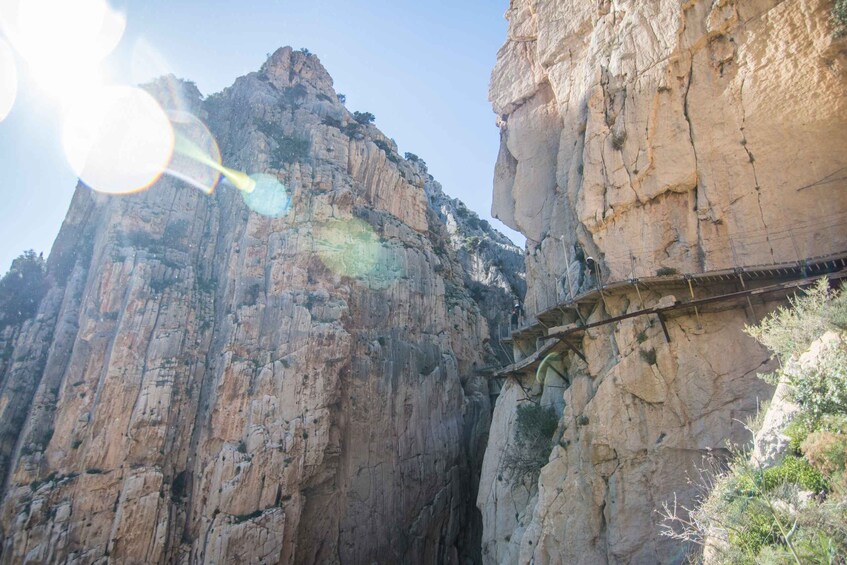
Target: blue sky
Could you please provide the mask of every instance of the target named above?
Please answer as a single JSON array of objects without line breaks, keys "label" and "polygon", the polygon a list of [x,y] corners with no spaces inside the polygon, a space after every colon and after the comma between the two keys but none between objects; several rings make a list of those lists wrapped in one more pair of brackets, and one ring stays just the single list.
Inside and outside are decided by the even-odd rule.
[{"label": "blue sky", "polygon": [[[305,47],[318,56],[335,80],[336,91],[346,94],[348,109],[374,112],[378,128],[397,141],[401,152],[411,151],[427,161],[430,171],[450,195],[460,198],[471,208],[490,221],[492,175],[499,142],[494,116],[487,100],[487,88],[496,53],[506,38],[505,12],[509,0],[405,1],[278,0],[185,2],[158,0],[130,0],[111,4],[126,13],[127,28],[118,50],[106,61],[113,80],[125,82],[153,77],[132,77],[128,71],[134,47],[141,39],[154,48],[172,73],[194,81],[205,95],[220,91],[242,75],[258,69],[268,54],[282,46]],[[47,254],[67,210],[76,180],[64,158],[60,140],[60,111],[27,77],[25,67],[19,75],[20,85],[17,101],[9,117],[0,124],[0,166],[4,172],[0,213],[0,268],[4,273],[15,256],[28,247]],[[494,220],[494,225],[521,243],[524,239]]]}]

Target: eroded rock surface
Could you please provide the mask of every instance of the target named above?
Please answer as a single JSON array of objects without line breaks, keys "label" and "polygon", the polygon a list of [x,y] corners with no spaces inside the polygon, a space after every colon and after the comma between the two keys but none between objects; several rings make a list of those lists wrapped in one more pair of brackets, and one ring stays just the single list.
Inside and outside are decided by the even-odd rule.
[{"label": "eroded rock surface", "polygon": [[[450,232],[428,199],[426,171],[397,155],[395,144],[370,123],[359,124],[338,100],[330,77],[315,56],[285,48],[274,53],[260,71],[240,78],[229,88],[202,101],[192,86],[170,79],[149,87],[166,104],[192,111],[210,125],[229,167],[281,180],[290,193],[290,210],[274,218],[254,212],[232,186],[221,185],[211,197],[168,177],[137,196],[105,197],[80,186],[47,265],[51,286],[36,317],[18,331],[0,393],[0,461],[5,482],[2,506],[2,562],[286,563],[461,562],[478,560],[480,526],[473,499],[490,413],[487,384],[473,373],[492,354],[486,343],[489,323],[466,287],[468,277],[508,294],[510,276],[488,260],[476,275],[466,271],[450,244]],[[490,244],[509,247],[501,238]]]},{"label": "eroded rock surface", "polygon": [[[790,262],[847,251],[847,184],[847,126],[847,40],[833,38],[829,14],[832,3],[820,0],[646,2],[638,0],[513,0],[508,11],[509,34],[492,75],[490,96],[501,130],[501,147],[494,178],[494,215],[527,236],[527,312],[532,315],[605,282]],[[484,516],[483,559],[491,563],[678,563],[690,549],[659,537],[659,508],[676,494],[682,504],[693,504],[701,469],[724,456],[726,443],[751,440],[741,424],[773,390],[754,375],[771,367],[767,352],[741,331],[778,303],[756,299],[752,303],[685,313],[668,321],[669,342],[654,319],[639,317],[589,331],[579,346],[587,360],[565,353],[564,411],[549,459],[538,480],[510,488],[502,463],[519,402],[543,399],[533,374],[508,381],[496,405],[477,503]],[[609,292],[580,321],[562,311],[562,323],[588,323],[681,299],[644,286]],[[710,294],[740,289],[737,282],[709,287]],[[588,266],[588,256],[596,259],[596,272]]]},{"label": "eroded rock surface", "polygon": [[844,187],[847,101],[845,79],[845,39],[833,39],[829,15],[831,4],[825,0],[685,2],[514,0],[506,15],[510,22],[509,39],[500,50],[489,93],[501,125],[502,143],[494,180],[494,215],[529,237],[529,310],[551,306],[563,284],[564,266],[581,252],[598,258],[604,279],[652,276],[662,267],[687,272],[799,259],[844,250],[847,231],[842,221],[847,208]]}]

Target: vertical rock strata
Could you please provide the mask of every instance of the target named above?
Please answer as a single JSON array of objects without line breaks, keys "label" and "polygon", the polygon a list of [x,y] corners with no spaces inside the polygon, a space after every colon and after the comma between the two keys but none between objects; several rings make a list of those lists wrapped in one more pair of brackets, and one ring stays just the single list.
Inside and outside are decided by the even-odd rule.
[{"label": "vertical rock strata", "polygon": [[[526,311],[533,315],[596,285],[596,275],[587,271],[585,257],[594,257],[603,283],[675,273],[683,274],[795,261],[847,251],[847,71],[847,40],[833,38],[827,0],[763,1],[513,0],[507,13],[509,32],[492,76],[490,96],[502,132],[495,177],[493,214],[528,237]],[[749,441],[741,424],[772,391],[754,376],[767,367],[768,354],[741,332],[744,325],[776,304],[755,302],[753,311],[738,308],[677,317],[669,322],[670,341],[645,317],[591,330],[581,343],[587,362],[569,353],[561,362],[560,392],[543,391],[562,411],[554,447],[538,481],[513,489],[503,475],[502,459],[512,437],[516,406],[527,394],[513,379],[507,382],[495,408],[478,501],[484,520],[483,558],[492,563],[675,563],[688,549],[658,536],[660,504],[677,494],[681,503],[691,503],[703,456],[722,452],[726,441]],[[586,323],[656,305],[668,296],[644,288],[610,293]],[[542,391],[529,374],[522,383],[535,399]]]},{"label": "vertical rock strata", "polygon": [[[274,53],[260,71],[238,79],[231,87],[202,101],[192,85],[170,79],[149,87],[170,109],[192,112],[209,124],[229,167],[278,179],[290,192],[290,210],[276,218],[253,212],[234,188],[222,185],[211,197],[169,177],[136,196],[109,198],[79,187],[48,263],[49,290],[36,317],[8,334],[14,345],[0,382],[0,468],[3,474],[0,563],[22,562],[267,563],[461,562],[478,559],[480,527],[473,500],[490,411],[487,387],[473,369],[489,362],[488,323],[465,285],[473,277],[458,261],[458,251],[423,187],[432,180],[420,166],[397,155],[395,144],[370,124],[358,124],[338,100],[330,77],[314,56],[285,48]],[[477,276],[490,294],[511,301],[508,277],[491,257],[481,259]],[[499,240],[501,265],[509,267],[520,252]]]}]

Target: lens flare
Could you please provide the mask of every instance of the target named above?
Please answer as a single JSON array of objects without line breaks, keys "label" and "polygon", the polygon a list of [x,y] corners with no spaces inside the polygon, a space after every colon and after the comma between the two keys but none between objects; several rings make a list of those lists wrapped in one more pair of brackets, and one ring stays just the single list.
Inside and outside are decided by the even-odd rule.
[{"label": "lens flare", "polygon": [[253,183],[252,190],[238,187],[242,190],[242,197],[246,205],[253,211],[262,215],[275,218],[287,214],[291,203],[288,192],[275,176],[265,174],[255,174],[247,178]]},{"label": "lens flare", "polygon": [[13,52],[7,42],[0,38],[0,122],[2,122],[10,113],[16,99],[18,83],[17,78],[17,70]]},{"label": "lens flare", "polygon": [[99,64],[115,49],[123,35],[126,25],[125,17],[111,8],[105,0],[5,0],[0,0],[0,26],[12,44],[28,64],[36,81],[50,92],[61,97],[70,89],[90,84],[99,80]]},{"label": "lens flare", "polygon": [[338,275],[362,280],[372,287],[385,287],[402,275],[402,271],[389,249],[381,240],[368,223],[356,218],[341,220],[335,218],[315,230],[315,241],[318,254],[325,266]]},{"label": "lens flare", "polygon": [[169,112],[168,115],[174,128],[175,138],[174,154],[167,169],[167,173],[195,187],[208,194],[212,193],[218,182],[221,174],[221,154],[217,143],[214,137],[205,125],[195,116],[186,112]]},{"label": "lens flare", "polygon": [[64,123],[63,144],[68,161],[81,180],[96,191],[116,194],[135,192],[144,189],[157,180],[165,170],[171,157],[175,141],[173,129],[165,113],[151,95],[138,88],[115,86],[101,89],[83,101],[79,101],[70,108]]},{"label": "lens flare", "polygon": [[220,171],[224,177],[236,188],[244,193],[252,193],[255,189],[257,185],[257,181],[253,178],[243,172],[230,169],[226,167],[221,167]]}]

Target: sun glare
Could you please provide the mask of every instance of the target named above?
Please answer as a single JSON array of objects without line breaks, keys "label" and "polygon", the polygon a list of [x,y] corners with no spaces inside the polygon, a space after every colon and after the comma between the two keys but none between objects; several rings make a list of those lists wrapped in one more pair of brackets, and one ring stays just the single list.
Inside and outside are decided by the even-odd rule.
[{"label": "sun glare", "polygon": [[104,58],[110,54],[118,44],[125,30],[125,17],[101,0],[0,0],[0,24],[4,33],[27,64],[35,80],[52,95],[61,97],[64,91],[97,84],[101,81],[99,67]]},{"label": "sun glare", "polygon": [[[209,194],[214,190],[221,177],[241,192],[250,206],[267,216],[279,216],[287,212],[290,202],[287,191],[275,178],[247,174],[224,166],[216,140],[206,126],[189,112],[189,104],[183,97],[183,87],[180,81],[167,79],[154,95],[137,87],[109,86],[101,72],[104,61],[120,43],[126,27],[125,16],[112,8],[106,0],[0,0],[0,122],[9,114],[17,96],[18,80],[16,60],[23,62],[29,76],[59,103],[63,117],[62,142],[68,162],[82,181],[96,191],[113,194],[131,193],[146,189],[165,172]],[[160,53],[142,38],[134,46],[131,65],[133,77],[167,72],[168,65]]]},{"label": "sun glare", "polygon": [[157,180],[167,167],[174,147],[174,132],[167,116],[150,94],[138,88],[119,86],[102,88],[89,98],[79,101],[69,109],[64,126],[63,145],[69,162],[82,181],[96,191],[117,194],[135,192],[144,189]]}]

